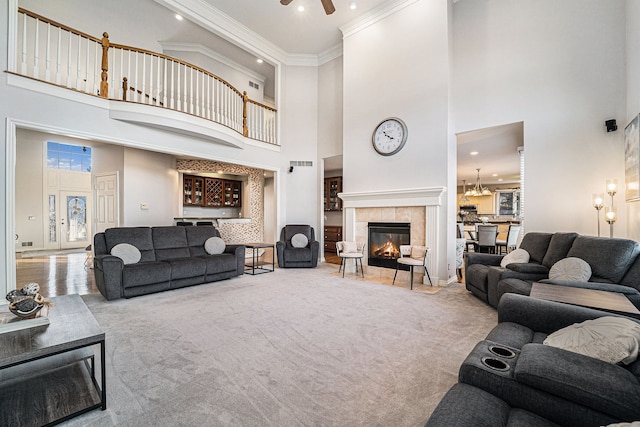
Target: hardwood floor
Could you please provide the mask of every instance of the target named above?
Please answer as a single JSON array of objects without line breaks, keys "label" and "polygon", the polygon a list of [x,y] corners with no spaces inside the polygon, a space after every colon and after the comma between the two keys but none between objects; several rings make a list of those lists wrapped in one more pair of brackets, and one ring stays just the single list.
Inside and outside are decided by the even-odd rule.
[{"label": "hardwood floor", "polygon": [[21,254],[16,254],[16,287],[20,288],[31,281],[40,284],[40,292],[45,298],[70,294],[86,294],[99,292],[96,286],[93,272],[91,259],[87,260],[87,253],[79,253],[59,254],[47,256],[38,256],[26,258],[22,258]]}]

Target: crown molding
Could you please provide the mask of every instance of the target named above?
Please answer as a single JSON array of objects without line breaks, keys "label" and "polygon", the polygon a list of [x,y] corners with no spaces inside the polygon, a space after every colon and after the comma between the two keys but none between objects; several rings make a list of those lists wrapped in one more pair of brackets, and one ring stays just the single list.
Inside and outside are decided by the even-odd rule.
[{"label": "crown molding", "polygon": [[287,59],[290,56],[283,50],[232,18],[202,0],[154,0],[158,3],[178,13],[192,21],[199,24],[209,31],[242,48],[276,65],[279,63],[288,63]]},{"label": "crown molding", "polygon": [[266,77],[220,54],[205,46],[198,43],[178,42],[170,42],[160,41],[159,43],[163,49],[164,53],[167,51],[192,52],[199,53],[251,77],[253,79],[262,83],[266,80]]},{"label": "crown molding", "polygon": [[322,65],[331,61],[343,55],[343,47],[341,43],[335,46],[322,52],[318,56],[318,65]]},{"label": "crown molding", "polygon": [[343,39],[355,34],[387,17],[392,15],[405,8],[421,0],[395,0],[383,3],[380,7],[374,9],[365,14],[361,17],[350,22],[340,27],[343,34]]}]

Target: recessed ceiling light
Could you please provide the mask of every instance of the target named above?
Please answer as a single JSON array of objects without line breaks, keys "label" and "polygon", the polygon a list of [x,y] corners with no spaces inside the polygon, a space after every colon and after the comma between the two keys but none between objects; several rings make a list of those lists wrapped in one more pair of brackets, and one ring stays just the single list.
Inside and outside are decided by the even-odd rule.
[{"label": "recessed ceiling light", "polygon": [[497,182],[501,182],[504,180],[501,178],[497,180],[499,181]]},{"label": "recessed ceiling light", "polygon": [[177,14],[175,14],[175,18],[180,21],[184,19],[183,18],[181,15]]},{"label": "recessed ceiling light", "polygon": [[499,175],[497,173],[493,173],[492,175],[493,177],[497,177]]},{"label": "recessed ceiling light", "polygon": [[349,6],[351,10],[355,10],[357,7],[357,3],[355,1],[351,1],[353,2],[350,2]]},{"label": "recessed ceiling light", "polygon": [[479,154],[479,152],[477,151],[473,151],[469,153],[470,155],[474,156]]},{"label": "recessed ceiling light", "polygon": [[305,9],[303,5],[299,5],[301,6],[298,6],[297,10],[300,12],[304,12]]},{"label": "recessed ceiling light", "polygon": [[257,63],[262,64],[264,61],[262,59],[258,58],[256,61]]}]

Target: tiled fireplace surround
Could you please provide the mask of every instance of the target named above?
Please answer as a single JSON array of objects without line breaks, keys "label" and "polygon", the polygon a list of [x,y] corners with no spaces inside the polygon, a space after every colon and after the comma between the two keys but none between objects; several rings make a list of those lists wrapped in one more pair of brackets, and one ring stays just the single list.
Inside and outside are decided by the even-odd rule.
[{"label": "tiled fireplace surround", "polygon": [[[446,283],[447,277],[440,278],[437,269],[440,254],[437,249],[440,241],[438,222],[445,217],[440,213],[446,188],[441,187],[400,190],[391,190],[371,192],[345,193],[339,194],[343,201],[343,211],[345,222],[344,239],[350,241],[368,242],[368,222],[402,222],[411,224],[410,239],[412,245],[427,245],[430,249],[427,263],[434,286]],[[367,275],[379,276],[381,278],[392,278],[396,270],[381,267],[367,266]],[[416,269],[416,280],[420,280],[417,273],[423,274]],[[422,283],[426,282],[423,276]]]}]

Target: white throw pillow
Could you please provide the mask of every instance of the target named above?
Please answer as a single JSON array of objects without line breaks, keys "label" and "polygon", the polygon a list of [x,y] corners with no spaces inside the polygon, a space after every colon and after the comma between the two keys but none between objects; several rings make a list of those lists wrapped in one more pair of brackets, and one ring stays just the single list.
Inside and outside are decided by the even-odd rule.
[{"label": "white throw pillow", "polygon": [[422,246],[411,246],[410,254],[410,258],[417,259],[421,260],[424,259],[427,249],[426,247]]},{"label": "white throw pillow", "polygon": [[595,319],[589,320],[563,328],[551,334],[544,340],[544,344],[592,357],[611,363],[617,363],[630,364],[636,360],[640,346],[640,324],[625,318],[609,316],[605,316]]},{"label": "white throw pillow", "polygon": [[130,244],[125,243],[121,243],[114,246],[111,251],[110,254],[117,257],[121,259],[125,265],[130,264],[134,264],[139,262],[141,258],[141,254],[139,250],[134,246]]},{"label": "white throw pillow", "polygon": [[207,253],[212,255],[215,254],[221,254],[225,251],[226,245],[224,241],[219,237],[209,237],[205,242],[204,248]]},{"label": "white throw pillow", "polygon": [[343,242],[343,252],[346,253],[356,253],[358,252],[357,243],[355,242]]},{"label": "white throw pillow", "polygon": [[291,242],[292,246],[296,248],[303,248],[307,247],[308,243],[308,239],[304,234],[298,233],[293,236],[292,235]]},{"label": "white throw pillow", "polygon": [[502,259],[500,266],[505,269],[507,265],[513,263],[528,263],[530,259],[530,255],[525,249],[518,248],[505,255]]},{"label": "white throw pillow", "polygon": [[574,281],[579,281],[584,282],[589,280],[592,274],[591,268],[587,262],[579,258],[573,257],[568,257],[556,262],[551,268],[549,272],[549,279],[553,280]]}]

